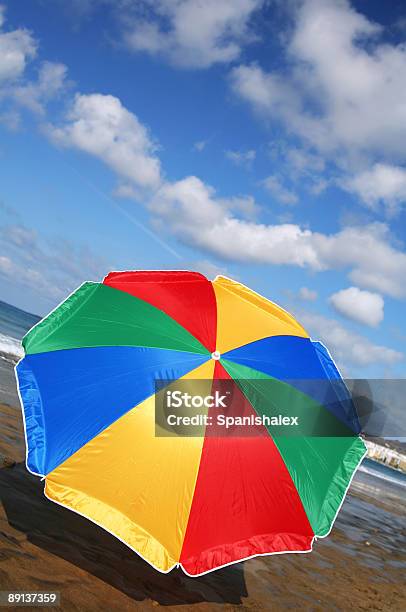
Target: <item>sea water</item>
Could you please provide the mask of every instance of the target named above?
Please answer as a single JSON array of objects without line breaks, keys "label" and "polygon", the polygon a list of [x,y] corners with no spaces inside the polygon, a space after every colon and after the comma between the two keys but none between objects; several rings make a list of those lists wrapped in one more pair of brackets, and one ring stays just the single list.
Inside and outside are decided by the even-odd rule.
[{"label": "sea water", "polygon": [[4,302],[0,301],[0,402],[16,406],[20,406],[17,394],[14,373],[14,367],[17,362],[23,355],[23,350],[21,345],[21,341],[26,332],[40,320],[40,317],[22,310]]}]

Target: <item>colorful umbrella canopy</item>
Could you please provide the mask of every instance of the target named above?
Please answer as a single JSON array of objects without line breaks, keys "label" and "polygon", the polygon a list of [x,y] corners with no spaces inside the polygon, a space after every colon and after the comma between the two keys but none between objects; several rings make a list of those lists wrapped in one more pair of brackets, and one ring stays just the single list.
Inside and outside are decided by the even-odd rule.
[{"label": "colorful umbrella canopy", "polygon": [[[256,555],[310,551],[315,538],[328,535],[353,475],[365,453],[351,401],[338,371],[324,346],[311,340],[303,327],[286,311],[241,284],[220,276],[212,282],[197,272],[111,272],[102,283],[86,282],[29,332],[23,340],[25,355],[16,368],[26,432],[28,470],[44,477],[46,497],[86,517],[115,535],[162,573],[180,565],[187,574],[195,576]],[[243,406],[244,414],[263,418],[254,435],[233,434],[205,435],[205,427],[199,435],[157,435],[155,411],[156,380],[207,381],[214,384],[235,379],[233,406]],[[278,413],[285,416],[291,412],[300,417],[299,435],[277,435],[263,417]],[[217,408],[207,408],[208,416]]]}]

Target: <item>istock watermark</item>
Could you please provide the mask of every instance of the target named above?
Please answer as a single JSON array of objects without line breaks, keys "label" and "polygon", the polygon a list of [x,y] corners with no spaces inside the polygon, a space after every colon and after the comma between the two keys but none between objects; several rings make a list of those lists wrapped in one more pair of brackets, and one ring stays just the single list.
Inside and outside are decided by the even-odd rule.
[{"label": "istock watermark", "polygon": [[[246,437],[266,435],[292,437],[298,436],[351,437],[363,433],[370,437],[383,436],[400,436],[399,421],[396,417],[396,396],[401,404],[406,393],[406,381],[381,381],[297,379],[293,380],[267,379],[216,380],[188,379],[156,381],[155,408],[156,436],[231,436]],[[382,408],[383,397],[390,398],[390,406]]]},{"label": "istock watermark", "polygon": [[203,407],[210,408],[226,408],[227,406],[226,401],[227,395],[221,395],[217,389],[213,395],[208,395],[204,396],[200,395],[192,395],[187,392],[183,392],[179,390],[166,390],[166,404],[167,408],[180,408],[184,406],[188,408],[199,408]]},{"label": "istock watermark", "polygon": [[[260,401],[252,404],[244,393],[237,381],[231,380],[189,380],[158,381],[155,406],[156,410],[156,434],[163,436],[173,435],[188,436],[237,436],[242,437],[267,435],[268,431],[277,429],[281,432],[289,428],[300,429],[300,422],[301,418],[299,414],[288,414],[285,405],[282,411],[270,410]],[[254,404],[261,405],[264,410],[254,408]]]}]

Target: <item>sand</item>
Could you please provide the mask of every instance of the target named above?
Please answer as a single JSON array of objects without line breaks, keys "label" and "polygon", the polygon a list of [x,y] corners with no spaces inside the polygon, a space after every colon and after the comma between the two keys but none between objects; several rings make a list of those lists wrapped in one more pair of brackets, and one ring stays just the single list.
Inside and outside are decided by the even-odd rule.
[{"label": "sand", "polygon": [[167,575],[160,574],[112,536],[83,518],[48,501],[43,495],[43,484],[40,479],[29,474],[24,465],[25,451],[20,409],[0,404],[0,452],[16,461],[16,466],[0,468],[0,589],[39,591],[44,590],[60,591],[62,607],[49,609],[75,611],[105,610],[109,611],[146,610],[164,606],[166,610],[282,610],[300,608],[304,610],[406,610],[405,499],[379,490],[365,477],[356,477],[330,536],[317,542],[313,553],[282,555],[253,559],[196,579],[186,577],[182,571],[175,570]]}]

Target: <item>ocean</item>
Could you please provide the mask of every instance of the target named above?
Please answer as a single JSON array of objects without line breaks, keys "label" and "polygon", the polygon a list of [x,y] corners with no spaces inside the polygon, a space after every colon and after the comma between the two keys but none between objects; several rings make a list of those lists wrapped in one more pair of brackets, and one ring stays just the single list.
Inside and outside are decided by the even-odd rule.
[{"label": "ocean", "polygon": [[388,489],[398,489],[399,487],[403,490],[403,494],[406,495],[406,474],[398,470],[393,469],[385,465],[365,457],[358,471],[358,481],[363,481],[366,485],[376,479],[384,481],[384,482]]},{"label": "ocean", "polygon": [[23,354],[21,346],[21,340],[27,331],[42,318],[32,314],[4,302],[0,301],[0,351],[4,356],[4,358],[10,358],[14,360],[19,359]]},{"label": "ocean", "polygon": [[0,301],[0,402],[15,406],[19,406],[19,401],[16,389],[14,373],[14,366],[23,355],[23,350],[21,345],[21,341],[26,332],[42,318],[32,314],[4,302]]}]

